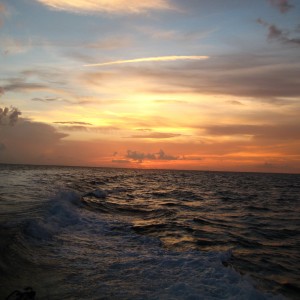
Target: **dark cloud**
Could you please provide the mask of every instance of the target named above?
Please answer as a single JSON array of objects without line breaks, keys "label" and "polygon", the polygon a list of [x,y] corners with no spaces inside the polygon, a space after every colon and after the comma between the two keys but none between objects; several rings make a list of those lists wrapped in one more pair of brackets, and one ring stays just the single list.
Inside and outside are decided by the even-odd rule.
[{"label": "dark cloud", "polygon": [[152,154],[148,153],[148,154],[141,152],[129,150],[128,149],[126,157],[137,161],[141,162],[146,159],[149,160],[155,160],[156,158],[155,154]]},{"label": "dark cloud", "polygon": [[123,159],[119,159],[117,160],[112,160],[113,163],[123,164],[127,164],[132,163],[130,162],[132,161]]},{"label": "dark cloud", "polygon": [[157,159],[162,160],[176,160],[179,158],[171,155],[166,154],[163,150],[160,150],[157,154],[157,156],[158,154]]},{"label": "dark cloud", "polygon": [[1,143],[5,144],[7,151],[2,153],[0,162],[25,163],[47,163],[47,157],[51,157],[54,151],[60,144],[62,139],[68,135],[59,132],[53,127],[44,123],[32,122],[29,120],[20,118],[15,126],[0,126]]},{"label": "dark cloud", "polygon": [[300,37],[289,37],[298,31],[297,30],[283,30],[277,27],[276,25],[267,23],[267,22],[260,18],[258,20],[257,18],[257,23],[261,24],[262,25],[268,29],[268,34],[267,36],[269,40],[277,40],[284,44],[288,44],[299,45],[300,47]]},{"label": "dark cloud", "polygon": [[233,105],[245,105],[241,102],[236,100],[230,100],[226,102],[229,103]]},{"label": "dark cloud", "polygon": [[33,98],[32,101],[41,102],[47,103],[56,102],[65,102],[69,103],[71,102],[65,99],[63,99],[59,97],[55,97],[53,98],[49,97],[45,97],[43,98]]},{"label": "dark cloud", "polygon": [[9,108],[7,107],[3,107],[5,108],[0,108],[0,125],[11,125],[11,126],[15,125],[18,120],[18,118],[21,114],[21,113],[18,109],[14,107]]},{"label": "dark cloud", "polygon": [[283,31],[278,28],[274,25],[271,25],[267,28],[269,29],[268,36],[269,39],[280,39],[284,38],[284,34]]},{"label": "dark cloud", "polygon": [[47,85],[39,83],[29,83],[20,81],[18,82],[12,83],[4,85],[3,86],[3,90],[6,92],[17,92],[30,91],[47,89],[49,88]]},{"label": "dark cloud", "polygon": [[180,158],[181,160],[194,161],[199,161],[203,160],[203,158],[198,156],[182,156],[184,157]]},{"label": "dark cloud", "polygon": [[[160,67],[152,68],[138,67],[125,69],[127,72],[146,80],[156,81],[157,87],[148,88],[150,92],[170,94],[185,93],[194,93],[214,95],[228,95],[236,97],[247,97],[261,101],[269,101],[273,99],[287,97],[300,97],[300,69],[296,56],[292,63],[287,58],[287,61],[282,60],[282,56],[257,54],[258,55],[241,54],[239,55],[232,55],[216,56],[209,60],[187,64],[183,67]],[[280,58],[281,64],[277,63]]]},{"label": "dark cloud", "polygon": [[294,140],[300,139],[300,126],[297,122],[296,124],[289,124],[267,125],[240,125],[236,124],[232,125],[220,125],[208,126],[204,128],[208,134],[213,135],[222,136],[245,135],[253,136],[256,139],[271,140],[269,139],[280,140]]},{"label": "dark cloud", "polygon": [[143,162],[145,160],[178,160],[178,157],[166,154],[163,150],[158,151],[160,152],[154,153],[147,153],[135,151],[128,150],[127,153],[126,158],[128,158],[139,162]]},{"label": "dark cloud", "polygon": [[[71,131],[69,132],[76,131],[90,132],[103,133],[110,133],[113,131],[120,130],[120,128],[112,126],[98,126],[90,127],[91,123],[90,125],[67,125],[59,126],[58,128],[63,131]],[[77,122],[77,124],[79,123],[81,122]],[[73,123],[76,124],[76,122]],[[84,123],[83,121],[82,123]]]},{"label": "dark cloud", "polygon": [[275,7],[282,13],[286,13],[287,12],[294,7],[293,5],[289,3],[289,0],[269,0],[270,3]]},{"label": "dark cloud", "polygon": [[[13,78],[8,78],[2,79],[2,87],[5,92],[21,92],[41,90],[51,90],[57,92],[65,93],[65,90],[61,89],[66,87],[67,82],[65,79],[65,71],[57,69],[52,69],[50,68],[46,70],[42,69],[31,69],[25,70],[19,73],[17,77]],[[43,98],[35,98],[34,101],[42,101],[46,102],[48,98],[50,99],[55,97],[47,97]]]},{"label": "dark cloud", "polygon": [[79,122],[69,121],[65,121],[63,122],[54,122],[52,123],[59,124],[64,124],[79,125],[93,125],[93,124],[85,122]]},{"label": "dark cloud", "polygon": [[[19,73],[16,77],[0,79],[2,93],[5,92],[27,92],[44,91],[49,92],[54,95],[59,94],[66,94],[65,86],[66,82],[62,80],[64,72],[60,72],[57,70],[48,70],[50,71],[36,69],[38,70],[26,70]],[[36,97],[32,99],[32,101],[43,102],[66,102],[71,103],[70,101],[54,96],[46,96],[44,97]]]},{"label": "dark cloud", "polygon": [[134,138],[151,139],[164,139],[177,137],[182,135],[180,134],[170,133],[156,132],[152,132],[154,133],[144,134],[134,135],[130,136],[130,138]]}]

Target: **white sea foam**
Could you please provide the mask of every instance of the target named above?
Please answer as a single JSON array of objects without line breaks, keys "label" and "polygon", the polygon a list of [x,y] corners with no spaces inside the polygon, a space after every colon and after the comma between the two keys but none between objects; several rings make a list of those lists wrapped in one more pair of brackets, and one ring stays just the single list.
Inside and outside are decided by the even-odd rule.
[{"label": "white sea foam", "polygon": [[96,190],[89,192],[83,195],[86,196],[90,196],[95,197],[100,199],[104,199],[108,196],[108,192],[104,190],[100,189],[96,189]]},{"label": "white sea foam", "polygon": [[[59,194],[49,202],[49,207],[44,220],[33,221],[28,225],[26,233],[39,240],[47,240],[55,235],[64,243],[59,243],[55,260],[57,265],[64,266],[64,273],[71,278],[68,282],[69,293],[76,295],[79,281],[81,288],[82,295],[90,295],[90,298],[94,298],[98,295],[108,298],[121,299],[186,299],[190,300],[203,299],[281,299],[281,297],[263,293],[257,290],[249,278],[241,275],[233,269],[222,264],[231,258],[231,251],[221,252],[202,252],[198,251],[178,252],[163,249],[156,238],[138,235],[130,229],[129,224],[115,220],[109,216],[85,210],[77,193],[64,192]],[[78,294],[75,298],[86,299]]]},{"label": "white sea foam", "polygon": [[24,228],[25,234],[32,238],[43,240],[49,240],[55,235],[59,233],[65,227],[78,224],[80,221],[80,216],[76,210],[76,208],[82,205],[81,198],[77,193],[68,191],[60,191],[52,198],[44,205],[48,207],[43,216],[36,219],[28,220]]},{"label": "white sea foam", "polygon": [[[298,217],[297,206],[285,207],[285,213],[281,213],[282,201],[266,200],[269,192],[257,193],[257,186],[264,186],[266,178],[251,178],[227,174],[185,173],[183,178],[179,172],[146,171],[115,170],[63,168],[55,171],[46,169],[34,169],[27,172],[26,181],[22,190],[12,183],[2,194],[10,211],[16,210],[20,217],[6,218],[10,225],[2,228],[6,238],[3,249],[5,260],[0,264],[1,272],[8,274],[5,279],[5,293],[0,295],[6,297],[11,290],[27,285],[35,287],[39,299],[195,299],[281,299],[281,296],[275,296],[259,290],[250,275],[241,275],[237,270],[241,270],[246,274],[248,269],[261,281],[260,287],[270,291],[281,292],[276,284],[274,289],[263,282],[265,275],[270,277],[295,278],[295,273],[294,263],[297,257],[294,253],[294,244],[288,243],[290,235],[297,242],[296,227],[290,227]],[[58,188],[54,183],[60,178],[59,186],[75,189],[76,193],[69,190],[60,192],[50,199],[42,196]],[[280,267],[282,253],[287,253],[293,262],[285,265],[294,272],[283,271]],[[47,180],[34,181],[34,188],[30,189],[31,179],[44,176],[45,172],[49,172]],[[256,209],[259,202],[270,204],[266,220],[266,210]],[[248,179],[251,189],[237,189]],[[282,191],[284,197],[294,197],[289,188]],[[242,268],[235,262],[240,258],[246,267]],[[277,230],[278,214],[283,230]],[[291,285],[285,288],[297,292],[291,279]],[[265,272],[263,259],[267,260],[267,270],[271,275]],[[98,185],[94,178],[101,178],[101,190]],[[16,190],[22,197],[15,201]],[[19,182],[13,176],[8,173],[13,178],[8,182]],[[273,252],[274,246],[280,247],[279,251]]]}]

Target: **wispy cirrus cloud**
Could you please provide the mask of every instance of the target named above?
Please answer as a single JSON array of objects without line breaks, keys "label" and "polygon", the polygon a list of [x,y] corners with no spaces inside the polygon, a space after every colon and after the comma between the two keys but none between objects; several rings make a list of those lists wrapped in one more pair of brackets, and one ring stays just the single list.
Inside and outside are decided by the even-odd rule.
[{"label": "wispy cirrus cloud", "polygon": [[[12,55],[19,54],[27,52],[31,49],[31,42],[30,40],[24,41],[26,40],[17,39],[7,36],[2,36],[0,40],[0,48],[2,49],[2,53],[5,55]],[[1,26],[1,11],[0,13],[0,28]]]},{"label": "wispy cirrus cloud", "polygon": [[170,61],[189,60],[204,60],[209,59],[209,56],[160,56],[158,57],[148,57],[140,58],[125,60],[120,60],[108,62],[83,65],[86,67],[91,67],[104,66],[120,64],[136,63],[151,62],[163,62]]},{"label": "wispy cirrus cloud", "polygon": [[67,11],[77,13],[113,13],[115,14],[142,13],[149,10],[168,10],[173,8],[168,0],[130,0],[132,1],[124,0],[116,0],[112,1],[102,0],[72,0],[74,1],[66,0],[35,0],[53,9]]},{"label": "wispy cirrus cloud", "polygon": [[158,27],[140,26],[136,29],[149,38],[161,40],[174,40],[182,42],[185,41],[189,41],[190,42],[198,40],[203,39],[211,35],[215,32],[219,30],[215,28],[207,30],[195,29],[187,31],[179,30],[166,30],[162,28]]},{"label": "wispy cirrus cloud", "polygon": [[95,42],[89,43],[84,47],[91,49],[96,49],[111,50],[118,49],[130,46],[132,44],[132,40],[128,37],[124,37],[120,36],[119,37],[115,37],[103,39]]}]

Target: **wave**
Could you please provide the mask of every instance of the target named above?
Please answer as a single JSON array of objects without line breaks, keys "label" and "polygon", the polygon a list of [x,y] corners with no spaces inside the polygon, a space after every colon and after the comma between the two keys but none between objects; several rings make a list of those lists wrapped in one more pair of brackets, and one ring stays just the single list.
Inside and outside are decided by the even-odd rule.
[{"label": "wave", "polygon": [[[262,287],[270,291],[276,290],[281,274],[287,274],[294,269],[295,256],[293,251],[297,245],[297,216],[293,211],[293,204],[289,197],[278,196],[275,202],[268,199],[262,203],[270,189],[260,187],[261,195],[251,188],[252,175],[236,182],[241,176],[236,177],[222,174],[120,170],[81,169],[71,168],[48,172],[44,167],[44,174],[48,174],[52,180],[26,180],[35,185],[28,194],[22,186],[24,195],[19,197],[20,203],[18,209],[22,218],[11,221],[4,226],[0,221],[1,238],[0,249],[3,255],[0,259],[0,271],[4,276],[3,284],[0,288],[0,296],[6,296],[14,289],[34,285],[39,299],[75,299],[91,299],[99,297],[121,299],[281,299],[281,297],[259,291],[255,286],[263,277],[275,279]],[[297,274],[288,276],[288,282],[280,283],[284,291],[290,289],[297,293],[297,283],[293,281]],[[41,197],[43,189],[48,191],[59,190],[55,183],[59,178],[59,186],[69,188],[58,192],[53,198]],[[276,202],[283,198],[290,199],[284,208]],[[248,180],[247,189],[239,188],[244,184],[243,180]],[[284,211],[288,213],[290,222],[286,221]],[[22,193],[13,188],[13,195]],[[37,171],[33,171],[33,178],[37,178]],[[21,203],[23,196],[30,199]],[[279,271],[277,278],[272,272]],[[278,222],[283,226],[278,231]],[[236,270],[252,276],[242,275]],[[30,203],[31,195],[35,199]],[[278,236],[282,237],[282,241],[278,241]],[[30,210],[37,205],[37,210]]]}]

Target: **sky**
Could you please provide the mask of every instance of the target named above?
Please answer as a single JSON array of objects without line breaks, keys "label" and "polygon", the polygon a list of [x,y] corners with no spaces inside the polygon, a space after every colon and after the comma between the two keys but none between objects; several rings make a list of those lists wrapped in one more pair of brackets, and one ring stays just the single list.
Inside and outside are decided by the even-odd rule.
[{"label": "sky", "polygon": [[300,173],[300,0],[125,0],[0,0],[0,163],[94,166],[106,167],[179,169],[228,171]]}]

